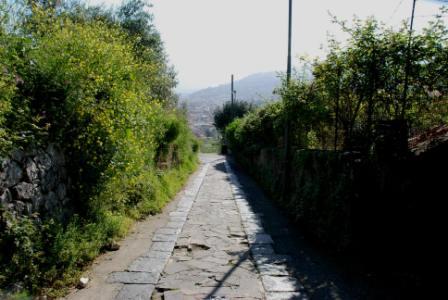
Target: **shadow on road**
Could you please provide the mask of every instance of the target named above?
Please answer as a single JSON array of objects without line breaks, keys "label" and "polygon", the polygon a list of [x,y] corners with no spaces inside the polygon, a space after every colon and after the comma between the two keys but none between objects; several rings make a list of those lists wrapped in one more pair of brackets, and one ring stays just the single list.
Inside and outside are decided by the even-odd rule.
[{"label": "shadow on road", "polygon": [[214,297],[219,290],[223,286],[226,281],[239,266],[246,260],[250,258],[250,251],[248,250],[242,254],[236,264],[232,266],[232,268],[220,279],[219,280],[219,284],[204,298],[206,299],[210,299]]},{"label": "shadow on road", "polygon": [[[285,261],[288,271],[303,284],[310,299],[400,299],[400,293],[396,287],[382,286],[380,282],[374,279],[359,266],[354,258],[347,263],[345,259],[335,258],[319,246],[308,241],[298,227],[285,216],[282,212],[261,190],[254,181],[229,158],[230,163],[240,183],[252,210],[261,216],[263,229],[274,239],[274,249],[276,254],[291,256],[290,260]],[[219,164],[219,169],[225,171],[224,164]]]}]

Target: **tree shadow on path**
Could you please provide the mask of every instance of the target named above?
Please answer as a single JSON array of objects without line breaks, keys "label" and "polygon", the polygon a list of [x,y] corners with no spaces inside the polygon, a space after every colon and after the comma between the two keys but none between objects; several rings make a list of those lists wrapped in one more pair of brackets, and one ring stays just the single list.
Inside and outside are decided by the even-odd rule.
[{"label": "tree shadow on path", "polygon": [[273,246],[276,254],[289,256],[292,258],[285,262],[290,273],[304,284],[307,293],[310,299],[364,299],[368,300],[379,299],[398,299],[400,292],[393,287],[384,286],[378,281],[369,277],[368,273],[364,272],[357,264],[355,259],[346,264],[346,260],[340,260],[334,257],[318,245],[309,241],[299,227],[290,220],[272,200],[268,198],[253,180],[229,158],[228,159],[236,175],[247,198],[248,203],[253,211],[261,216],[263,229],[275,240]]}]

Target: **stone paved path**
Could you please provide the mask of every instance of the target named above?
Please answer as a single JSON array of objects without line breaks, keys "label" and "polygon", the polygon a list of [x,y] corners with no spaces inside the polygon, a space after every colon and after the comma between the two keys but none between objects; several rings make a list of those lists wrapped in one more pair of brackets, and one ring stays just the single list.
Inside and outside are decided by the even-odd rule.
[{"label": "stone paved path", "polygon": [[237,179],[224,157],[216,155],[203,156],[202,169],[192,183],[186,190],[175,211],[171,212],[167,224],[156,232],[153,237],[153,242],[149,251],[132,262],[125,271],[110,273],[107,282],[124,284],[115,299],[163,299],[167,300],[180,299],[306,299],[302,286],[295,278],[291,276],[286,263],[291,258],[285,255],[276,255],[272,246],[273,242],[270,236],[266,234],[262,226],[262,215],[253,212]]},{"label": "stone paved path", "polygon": [[84,275],[92,279],[87,288],[73,290],[64,300],[154,299],[313,299],[397,299],[399,285],[392,290],[371,279],[347,260],[338,261],[329,256],[319,248],[308,242],[305,237],[258,187],[256,183],[239,168],[236,176],[224,157],[216,155],[201,155],[202,166],[189,180],[185,188],[164,209],[162,213],[136,223],[130,234],[122,241],[120,250],[101,255]]},{"label": "stone paved path", "polygon": [[225,170],[225,166],[221,159],[210,164],[207,174],[182,231],[178,239],[171,259],[163,272],[162,276],[156,287],[159,291],[174,290],[172,293],[164,292],[165,296],[172,294],[182,295],[185,299],[205,299],[215,296],[223,296],[230,298],[263,299],[263,287],[254,265],[249,258],[249,249],[239,214]]}]

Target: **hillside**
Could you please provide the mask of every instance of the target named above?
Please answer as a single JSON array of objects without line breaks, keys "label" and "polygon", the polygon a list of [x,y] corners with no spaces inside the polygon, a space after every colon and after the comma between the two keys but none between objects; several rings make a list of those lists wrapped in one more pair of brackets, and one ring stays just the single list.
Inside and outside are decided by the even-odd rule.
[{"label": "hillside", "polygon": [[[181,101],[185,102],[189,112],[189,121],[192,128],[196,135],[206,137],[214,136],[216,132],[213,125],[213,111],[225,102],[230,100],[230,95],[231,85],[230,82],[225,84],[214,87],[210,87],[187,95],[181,95]],[[271,101],[279,97],[272,93],[280,85],[281,81],[276,72],[267,72],[265,73],[259,73],[248,76],[240,80],[235,81],[234,86],[237,99],[247,101],[256,104]]]}]

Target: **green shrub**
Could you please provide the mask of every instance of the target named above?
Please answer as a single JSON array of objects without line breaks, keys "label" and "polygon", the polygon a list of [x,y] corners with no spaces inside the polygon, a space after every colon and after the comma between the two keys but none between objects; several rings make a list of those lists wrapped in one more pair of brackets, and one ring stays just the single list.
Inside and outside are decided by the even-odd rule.
[{"label": "green shrub", "polygon": [[[66,287],[74,283],[78,275],[103,249],[108,243],[125,235],[133,220],[159,212],[179,189],[196,166],[198,144],[189,129],[185,116],[172,107],[171,90],[174,80],[165,60],[161,43],[150,39],[154,32],[136,28],[129,20],[142,9],[141,2],[136,5],[129,14],[122,15],[118,20],[87,16],[85,11],[43,8],[38,5],[27,7],[26,18],[18,20],[13,29],[8,20],[7,2],[1,2],[0,13],[0,150],[5,154],[13,148],[33,148],[56,142],[62,149],[67,159],[69,176],[72,180],[71,198],[74,202],[75,215],[64,225],[49,218],[42,220],[32,217],[17,217],[0,211],[0,288],[8,288],[17,281],[34,294],[44,293],[59,297]],[[142,44],[140,34],[146,35]],[[162,161],[168,166],[160,167]]]},{"label": "green shrub", "polygon": [[227,125],[229,125],[234,119],[243,117],[244,115],[253,110],[253,105],[247,102],[235,100],[233,103],[230,101],[224,103],[222,107],[217,108],[214,112],[214,124],[217,129],[222,133],[223,133]]},{"label": "green shrub", "polygon": [[280,144],[283,132],[283,106],[281,102],[273,102],[255,111],[248,113],[245,117],[235,120],[226,127],[225,134],[226,139],[232,149],[239,152],[242,151],[248,155],[258,153],[261,148],[268,147],[274,147]]}]

